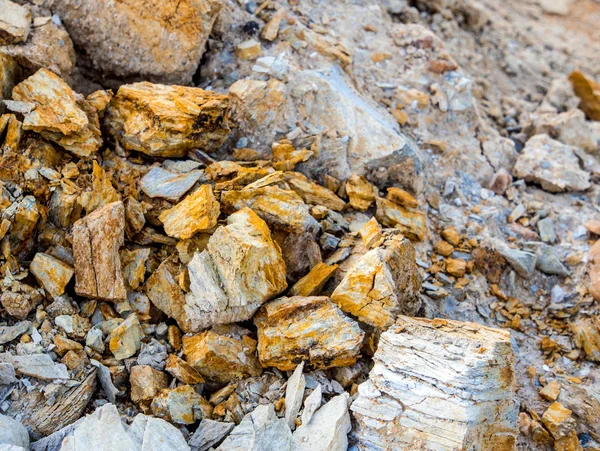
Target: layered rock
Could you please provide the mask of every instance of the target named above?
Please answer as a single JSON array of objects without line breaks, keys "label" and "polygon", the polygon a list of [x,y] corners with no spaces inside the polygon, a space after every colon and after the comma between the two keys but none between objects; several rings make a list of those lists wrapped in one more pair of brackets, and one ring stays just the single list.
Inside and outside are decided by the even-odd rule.
[{"label": "layered rock", "polygon": [[187,313],[185,309],[186,303],[185,294],[179,285],[177,280],[180,270],[175,263],[169,260],[165,260],[148,279],[145,285],[145,291],[149,299],[156,307],[170,317],[176,320],[181,329],[187,332],[191,331],[192,327]]},{"label": "layered rock", "polygon": [[489,328],[472,323],[399,317],[395,326],[382,334],[368,381],[359,386],[357,399],[352,403],[351,410],[356,429],[352,432],[359,450],[380,449],[412,450],[420,448],[451,451],[456,449],[497,450],[515,450],[518,407],[514,395],[515,386],[510,336],[507,331]]}]

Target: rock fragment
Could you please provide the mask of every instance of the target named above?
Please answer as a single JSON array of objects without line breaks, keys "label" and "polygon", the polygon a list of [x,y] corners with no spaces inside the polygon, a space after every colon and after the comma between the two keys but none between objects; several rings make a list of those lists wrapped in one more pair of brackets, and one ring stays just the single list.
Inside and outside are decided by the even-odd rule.
[{"label": "rock fragment", "polygon": [[192,385],[203,383],[205,382],[204,378],[200,374],[200,373],[185,361],[174,354],[170,354],[166,363],[165,371],[182,383]]},{"label": "rock fragment", "polygon": [[289,427],[293,431],[295,428],[295,421],[301,407],[306,383],[305,382],[305,378],[303,374],[304,362],[302,361],[296,368],[290,378],[288,379],[287,384],[285,398],[285,419]]},{"label": "rock fragment", "polygon": [[75,265],[75,290],[78,295],[91,298],[115,301],[126,299],[126,291],[121,270],[121,264],[119,256],[119,249],[124,241],[124,233],[125,223],[123,203],[119,201],[111,203],[97,210],[76,222],[73,227],[73,250]]},{"label": "rock fragment", "polygon": [[274,13],[261,32],[261,38],[270,41],[274,41],[277,37],[282,20],[285,14],[285,9],[280,9]]},{"label": "rock fragment", "polygon": [[[5,415],[0,415],[0,444],[7,445],[12,445],[17,448],[12,450],[13,451],[19,451],[19,449],[23,449],[28,450],[30,442],[27,430],[20,422]],[[9,447],[7,451],[11,451]]]},{"label": "rock fragment", "polygon": [[324,369],[339,366],[348,366],[354,364],[359,354],[364,333],[360,329],[357,323],[347,317],[326,297],[283,297],[267,303],[255,316],[254,321],[258,330],[258,351],[261,364],[266,367],[272,366],[284,371],[294,369],[299,361],[305,361],[308,367]]},{"label": "rock fragment", "polygon": [[576,423],[574,418],[571,416],[572,411],[566,408],[559,402],[553,402],[544,413],[542,417],[542,423],[555,439],[560,439],[567,436],[575,427]]},{"label": "rock fragment", "polygon": [[142,82],[121,86],[106,110],[105,119],[109,131],[126,149],[138,151],[156,157],[183,157],[190,149],[199,148],[209,151],[216,150],[229,135],[227,120],[228,101],[226,96],[196,88],[180,86],[171,86]]},{"label": "rock fragment", "polygon": [[411,239],[422,241],[426,234],[426,218],[424,214],[420,212],[411,211],[384,198],[376,197],[377,208],[376,215],[377,220],[382,224],[389,227],[395,227],[399,229]]},{"label": "rock fragment", "polygon": [[5,344],[10,342],[14,340],[28,331],[31,326],[31,321],[22,321],[10,326],[0,326],[0,344]]},{"label": "rock fragment", "polygon": [[361,321],[376,327],[384,329],[392,324],[398,314],[414,315],[420,307],[420,300],[419,296],[420,284],[416,264],[415,249],[409,241],[401,236],[393,236],[386,239],[384,243],[363,255],[350,269],[331,295],[331,299],[344,311],[355,316]]},{"label": "rock fragment", "polygon": [[140,187],[145,194],[153,198],[162,198],[176,202],[188,191],[192,188],[192,186],[202,177],[202,172],[198,170],[193,170],[183,174],[175,173],[164,169],[159,166],[155,166],[143,176],[140,182]]},{"label": "rock fragment", "polygon": [[141,348],[141,340],[144,335],[138,319],[135,313],[133,313],[124,321],[112,331],[109,337],[109,347],[115,358],[119,360],[125,359],[134,355]]},{"label": "rock fragment", "polygon": [[65,365],[61,363],[55,363],[48,354],[36,354],[16,356],[6,353],[0,354],[0,362],[7,363],[11,363],[14,367],[17,374],[33,377],[38,379],[50,381],[56,379],[69,379],[69,374]]},{"label": "rock fragment", "polygon": [[180,270],[175,263],[169,260],[165,260],[148,279],[145,285],[145,290],[148,297],[157,308],[168,316],[176,320],[179,326],[186,332],[191,331],[191,324],[185,307],[186,303],[185,298],[185,294],[179,285],[177,280]]},{"label": "rock fragment", "polygon": [[560,391],[560,385],[558,381],[551,381],[539,391],[540,396],[544,399],[548,401],[552,402],[556,401],[559,395]]},{"label": "rock fragment", "polygon": [[592,121],[600,121],[600,85],[593,80],[582,73],[574,70],[569,76],[569,80],[575,93],[580,100],[580,107]]},{"label": "rock fragment", "polygon": [[208,449],[217,445],[232,431],[235,426],[235,423],[223,422],[207,419],[203,419],[191,438],[189,444],[192,450],[193,451],[207,451]]},{"label": "rock fragment", "polygon": [[300,173],[296,172],[285,172],[285,179],[289,186],[294,191],[308,204],[321,205],[335,211],[342,211],[347,204],[333,192],[327,188],[310,181],[307,177]]},{"label": "rock fragment", "polygon": [[536,254],[533,252],[518,250],[512,248],[505,243],[499,240],[494,240],[494,247],[499,253],[521,277],[528,279],[532,276],[536,266],[537,258]]},{"label": "rock fragment", "polygon": [[473,324],[447,320],[399,317],[396,325],[381,335],[369,380],[359,385],[357,398],[350,407],[356,428],[352,433],[358,449],[368,449],[374,444],[385,449],[412,450],[416,443],[427,449],[513,449],[516,443],[518,406],[514,397],[515,384],[513,370],[513,358],[508,331]]},{"label": "rock fragment", "polygon": [[288,292],[288,296],[318,296],[327,282],[334,274],[338,266],[339,265],[328,265],[322,262],[315,265],[308,274],[299,280]]},{"label": "rock fragment", "polygon": [[182,385],[173,389],[166,389],[153,399],[151,408],[154,415],[176,424],[191,424],[209,415],[212,410],[212,406],[189,385]]},{"label": "rock fragment", "polygon": [[401,206],[408,208],[417,208],[419,205],[418,201],[409,193],[397,187],[387,187],[387,193],[386,198],[391,201]]},{"label": "rock fragment", "polygon": [[47,294],[53,299],[63,294],[66,286],[74,274],[73,268],[60,260],[48,254],[39,252],[34,257],[30,266],[30,270],[34,276],[42,286]]},{"label": "rock fragment", "polygon": [[215,226],[220,212],[220,204],[216,200],[210,185],[206,184],[201,186],[192,193],[185,197],[183,201],[171,208],[162,212],[159,217],[165,228],[165,233],[169,236],[181,239],[188,239],[198,232],[209,230]]},{"label": "rock fragment", "polygon": [[130,374],[131,396],[131,400],[136,403],[149,403],[164,389],[168,387],[168,379],[166,374],[153,368],[148,365],[135,365],[131,370]]},{"label": "rock fragment", "polygon": [[600,319],[596,316],[592,316],[588,318],[580,318],[571,324],[571,329],[573,333],[575,343],[584,350],[587,360],[598,362],[600,362]]},{"label": "rock fragment", "polygon": [[353,175],[348,178],[345,185],[346,192],[348,196],[350,206],[355,209],[361,211],[365,211],[374,203],[378,193],[376,188],[364,177],[353,174]]},{"label": "rock fragment", "polygon": [[321,406],[322,398],[322,391],[321,384],[318,384],[316,388],[312,392],[304,401],[304,408],[302,412],[301,421],[302,425],[308,425],[314,414],[317,409]]},{"label": "rock fragment", "polygon": [[2,16],[0,19],[0,45],[4,45],[20,43],[26,41],[31,28],[32,15],[29,9],[9,0],[1,0],[0,7],[2,11]]}]

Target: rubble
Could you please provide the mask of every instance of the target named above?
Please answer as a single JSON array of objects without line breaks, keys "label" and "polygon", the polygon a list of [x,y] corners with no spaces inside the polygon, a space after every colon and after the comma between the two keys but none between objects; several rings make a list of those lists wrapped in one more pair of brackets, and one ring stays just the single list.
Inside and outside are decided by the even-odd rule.
[{"label": "rubble", "polygon": [[115,358],[119,360],[125,359],[134,355],[141,347],[141,340],[144,335],[137,317],[136,314],[131,314],[128,318],[115,328],[114,328],[109,337],[109,347]]},{"label": "rubble", "polygon": [[71,279],[74,273],[73,268],[65,263],[56,258],[44,253],[37,253],[31,263],[30,270],[48,295],[53,299],[63,294],[66,286]]},{"label": "rubble", "polygon": [[217,445],[232,431],[235,426],[235,423],[221,422],[208,419],[203,419],[196,430],[189,443],[192,451],[206,451],[215,445]]},{"label": "rubble", "polygon": [[131,399],[136,403],[146,402],[149,403],[164,389],[168,387],[168,379],[166,374],[153,368],[148,365],[137,365],[132,368],[130,373],[131,395]]},{"label": "rubble", "polygon": [[197,170],[193,170],[189,172],[182,174],[175,173],[164,169],[159,166],[154,166],[140,181],[140,187],[145,194],[152,198],[163,198],[171,201],[178,202],[181,197],[192,188],[197,181],[202,177],[202,172]]},{"label": "rubble", "polygon": [[167,420],[172,423],[181,424],[192,424],[206,416],[210,415],[212,411],[212,406],[189,385],[182,385],[173,389],[164,389],[152,401],[152,409],[153,415]]},{"label": "rubble", "polygon": [[0,22],[0,45],[13,44],[26,41],[31,28],[32,14],[28,8],[20,5],[9,0],[3,0],[1,5],[3,12],[3,16]]}]

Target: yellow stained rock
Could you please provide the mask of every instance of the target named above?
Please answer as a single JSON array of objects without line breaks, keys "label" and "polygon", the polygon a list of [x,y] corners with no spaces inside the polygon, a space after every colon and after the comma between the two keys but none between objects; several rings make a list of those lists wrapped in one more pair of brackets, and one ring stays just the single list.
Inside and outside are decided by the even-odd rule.
[{"label": "yellow stained rock", "polygon": [[600,319],[596,316],[592,316],[588,318],[580,318],[570,325],[576,345],[584,350],[586,355],[587,360],[598,362],[600,362]]},{"label": "yellow stained rock", "polygon": [[31,263],[30,270],[50,298],[54,298],[63,294],[66,286],[71,279],[74,273],[73,268],[67,264],[50,255],[43,253],[37,253]]},{"label": "yellow stained rock", "polygon": [[384,225],[390,227],[397,227],[404,234],[411,239],[421,241],[424,239],[426,232],[426,219],[425,214],[418,212],[413,212],[408,210],[403,207],[383,198],[377,197],[376,201],[377,205],[376,218]]},{"label": "yellow stained rock", "polygon": [[442,238],[452,245],[457,247],[460,243],[460,236],[454,227],[450,226],[446,228],[441,232],[441,234]]},{"label": "yellow stained rock", "polygon": [[307,177],[300,173],[296,172],[285,172],[285,179],[291,188],[293,190],[308,204],[321,205],[335,211],[342,211],[347,204],[332,191],[309,180]]},{"label": "yellow stained rock", "polygon": [[575,419],[571,416],[572,411],[566,408],[560,402],[553,402],[544,413],[542,417],[542,423],[555,439],[560,439],[567,436],[575,427]]},{"label": "yellow stained rock", "polygon": [[289,296],[318,296],[327,282],[333,275],[338,266],[335,264],[330,266],[324,263],[318,263],[311,269],[309,273],[298,281],[289,291]]},{"label": "yellow stained rock", "polygon": [[576,95],[581,99],[580,108],[585,112],[589,119],[596,121],[600,121],[600,85],[593,80],[582,73],[574,70],[569,76],[569,80]]},{"label": "yellow stained rock", "polygon": [[141,340],[144,335],[140,324],[136,314],[133,313],[124,321],[111,332],[109,339],[109,347],[115,358],[121,360],[128,358],[136,354],[136,352],[141,348]]},{"label": "yellow stained rock", "polygon": [[414,315],[419,309],[421,304],[419,296],[420,282],[415,261],[415,250],[412,244],[405,238],[401,236],[393,236],[388,238],[379,246],[365,253],[348,271],[343,279],[331,295],[331,299],[345,312],[355,316],[361,321],[373,326],[384,329],[393,324],[398,314]]},{"label": "yellow stained rock", "polygon": [[152,156],[171,157],[182,157],[191,149],[198,148],[209,151],[217,149],[229,135],[228,118],[229,101],[227,96],[191,87],[155,84],[147,82],[142,82],[121,86],[111,101],[105,113],[105,122],[109,131],[126,149],[138,151]]},{"label": "yellow stained rock", "polygon": [[437,242],[434,246],[434,250],[436,253],[445,257],[449,257],[454,251],[454,247],[449,243],[445,241],[442,240]]},{"label": "yellow stained rock", "polygon": [[296,296],[279,298],[264,305],[256,315],[254,320],[258,330],[258,349],[260,362],[265,367],[275,367],[283,371],[296,369],[298,362],[305,361],[310,369],[324,369],[341,366],[352,366],[358,358],[364,335],[357,323],[345,315],[326,297],[308,297]]},{"label": "yellow stained rock", "polygon": [[466,274],[467,264],[465,260],[459,259],[452,259],[450,258],[446,260],[446,273],[447,273],[455,277],[462,277]]},{"label": "yellow stained rock", "polygon": [[540,396],[544,399],[548,401],[553,402],[558,398],[561,388],[559,382],[555,381],[551,381],[539,391]]},{"label": "yellow stained rock", "polygon": [[417,200],[411,195],[406,191],[396,187],[388,187],[387,190],[387,199],[397,204],[407,208],[417,208],[419,204]]},{"label": "yellow stained rock", "polygon": [[237,45],[236,52],[239,57],[244,60],[251,60],[255,59],[259,57],[261,53],[261,46],[259,42],[253,39],[250,39]]},{"label": "yellow stained rock", "polygon": [[285,12],[283,9],[279,9],[278,11],[274,13],[270,20],[266,24],[261,32],[261,38],[262,38],[268,41],[272,41],[276,39],[279,31],[279,28],[283,19]]},{"label": "yellow stained rock", "polygon": [[377,190],[364,176],[352,175],[346,182],[345,187],[349,200],[350,206],[355,209],[361,211],[366,211],[374,202],[377,196]]},{"label": "yellow stained rock", "polygon": [[373,217],[358,231],[364,244],[367,249],[370,249],[376,245],[383,237],[382,228],[381,226],[375,217]]},{"label": "yellow stained rock", "polygon": [[110,175],[107,175],[104,169],[95,161],[93,161],[92,180],[92,190],[84,192],[81,196],[81,201],[82,205],[88,214],[101,207],[110,203],[120,201],[120,196],[112,184]]},{"label": "yellow stained rock", "polygon": [[160,393],[160,391],[168,387],[168,377],[164,372],[157,370],[148,365],[137,365],[131,368],[129,381],[131,386],[131,398],[133,402],[138,403],[150,401]]},{"label": "yellow stained rock", "polygon": [[277,170],[288,171],[293,170],[296,164],[307,161],[310,157],[314,155],[314,151],[307,149],[296,150],[290,141],[285,139],[272,144],[273,163],[273,168]]},{"label": "yellow stained rock", "polygon": [[187,384],[194,385],[206,382],[203,378],[200,373],[185,361],[174,354],[170,354],[166,362],[165,371],[182,383]]},{"label": "yellow stained rock", "polygon": [[56,143],[67,150],[80,157],[88,157],[95,153],[102,144],[99,122],[96,110],[81,97],[76,94],[60,77],[45,69],[41,69],[15,87],[12,94],[14,100],[33,103],[37,106],[30,112],[26,114],[23,123],[23,129],[33,131],[40,134],[45,138]]},{"label": "yellow stained rock", "polygon": [[154,416],[165,419],[167,421],[178,424],[192,424],[206,416],[210,416],[213,409],[211,405],[189,385],[183,385],[175,388],[162,390],[159,395],[154,398],[151,405],[152,412]]},{"label": "yellow stained rock", "polygon": [[164,225],[165,233],[169,236],[181,239],[188,239],[198,232],[209,230],[215,226],[220,213],[220,204],[216,200],[210,185],[206,184],[201,186],[195,191],[187,196],[179,203],[173,207],[164,211],[159,215],[159,219]]}]

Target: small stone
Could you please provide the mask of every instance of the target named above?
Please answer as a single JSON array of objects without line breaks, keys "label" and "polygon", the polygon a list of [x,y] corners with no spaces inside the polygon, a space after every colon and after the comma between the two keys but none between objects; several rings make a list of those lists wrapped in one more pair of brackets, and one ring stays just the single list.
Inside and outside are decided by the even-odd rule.
[{"label": "small stone", "polygon": [[367,249],[371,249],[372,248],[381,241],[383,237],[382,228],[375,217],[373,217],[358,231],[364,244]]},{"label": "small stone", "polygon": [[182,383],[185,384],[194,385],[204,383],[205,381],[201,374],[185,361],[173,354],[170,354],[166,362],[165,371]]},{"label": "small stone", "polygon": [[410,194],[408,192],[397,187],[388,187],[387,190],[387,194],[386,198],[391,201],[401,206],[408,208],[417,208],[419,205],[418,201]]},{"label": "small stone", "polygon": [[538,2],[542,9],[546,13],[553,14],[563,16],[567,16],[571,8],[572,0],[539,0]]},{"label": "small stone", "polygon": [[2,17],[0,20],[0,45],[7,45],[20,43],[26,41],[31,28],[32,15],[29,9],[9,0],[2,0],[0,3],[0,8],[2,11]]},{"label": "small stone", "polygon": [[378,193],[376,188],[364,177],[355,175],[352,175],[346,182],[345,187],[349,200],[350,206],[355,209],[361,211],[366,211],[375,201]]},{"label": "small stone", "polygon": [[508,222],[511,223],[516,221],[522,217],[523,217],[526,212],[526,210],[522,203],[516,206],[508,217]]},{"label": "small stone", "polygon": [[442,238],[453,246],[458,246],[460,243],[460,236],[454,227],[450,226],[450,227],[445,228],[441,233]]},{"label": "small stone", "polygon": [[12,384],[17,382],[16,374],[15,369],[12,363],[2,362],[4,363],[0,363],[0,385],[7,385]]},{"label": "small stone", "polygon": [[198,427],[191,438],[189,444],[193,451],[207,451],[220,443],[235,427],[235,423],[223,422],[206,419],[202,419]]},{"label": "small stone", "polygon": [[300,173],[296,172],[286,172],[284,175],[286,181],[292,190],[296,192],[307,204],[320,205],[334,211],[342,211],[345,207],[346,203],[333,192],[327,188],[310,181],[307,177]]},{"label": "small stone", "polygon": [[537,253],[536,268],[537,269],[545,274],[554,275],[565,277],[570,274],[567,268],[561,262],[556,254],[556,250],[552,247],[544,244],[540,245]]},{"label": "small stone", "polygon": [[285,10],[281,9],[274,13],[261,32],[261,38],[270,41],[274,41],[277,37],[281,23],[285,14]]},{"label": "small stone", "polygon": [[588,318],[579,318],[576,322],[571,323],[571,327],[576,345],[584,350],[587,360],[598,362],[600,362],[600,319],[596,316],[592,316]]},{"label": "small stone", "polygon": [[[146,269],[146,263],[150,256],[151,250],[150,248],[139,248],[131,250],[124,249],[120,252],[120,256],[122,267],[122,272],[126,286],[130,290],[136,290],[144,281]],[[131,297],[128,292],[128,301]]]},{"label": "small stone", "polygon": [[288,296],[318,296],[327,282],[329,281],[339,266],[334,264],[330,266],[324,263],[318,263],[313,267],[309,273],[298,281],[288,292]]},{"label": "small stone", "polygon": [[152,401],[160,392],[160,391],[168,387],[168,379],[166,374],[153,368],[148,365],[137,365],[132,368],[130,373],[131,397],[132,401],[139,404],[139,403]]},{"label": "small stone", "polygon": [[254,39],[250,39],[239,44],[236,49],[236,52],[239,57],[244,60],[253,60],[259,57],[262,51],[260,43]]},{"label": "small stone", "polygon": [[[0,414],[0,443],[8,448],[2,448],[6,451],[13,451],[30,450],[30,445],[29,434],[26,428],[18,421],[5,415]],[[5,9],[6,5],[0,5]]]},{"label": "small stone", "polygon": [[513,249],[503,242],[495,239],[494,244],[495,249],[502,255],[514,270],[523,278],[528,279],[532,276],[536,266],[537,258],[535,253]]},{"label": "small stone", "polygon": [[[554,451],[584,451],[584,448],[582,447],[576,430],[572,430],[568,435],[559,439],[554,441]],[[589,447],[593,449],[593,447]]]},{"label": "small stone", "polygon": [[450,258],[446,260],[446,272],[450,275],[456,277],[462,277],[466,274],[467,264],[465,260],[459,259],[452,259]]},{"label": "small stone", "polygon": [[506,169],[502,168],[494,174],[494,175],[489,185],[489,189],[498,195],[503,195],[506,191],[511,185],[513,180],[511,175]]},{"label": "small stone", "polygon": [[25,333],[29,330],[32,324],[30,321],[22,321],[10,326],[0,326],[0,346],[10,342],[14,340]]},{"label": "small stone", "polygon": [[85,337],[91,326],[90,321],[86,318],[80,315],[76,314],[74,315],[61,315],[56,317],[55,320],[56,325],[60,327],[70,336],[77,339],[82,339]]},{"label": "small stone", "polygon": [[399,229],[411,239],[421,241],[424,239],[426,232],[426,218],[423,213],[410,211],[386,199],[377,197],[376,201],[377,205],[376,217],[381,224],[390,227],[395,227]]},{"label": "small stone", "polygon": [[304,408],[302,413],[301,420],[302,425],[308,425],[313,416],[315,411],[321,406],[322,398],[322,391],[321,384],[318,384],[316,388],[312,392],[304,401]]},{"label": "small stone", "polygon": [[0,301],[3,307],[9,315],[21,320],[25,319],[29,314],[42,299],[43,297],[36,290],[37,296],[32,296],[27,293],[16,293],[6,290],[0,296]]},{"label": "small stone", "polygon": [[558,402],[553,402],[544,413],[542,417],[542,423],[555,439],[559,439],[565,437],[575,428],[576,424],[575,419],[571,416],[572,411],[562,406],[562,404]]},{"label": "small stone", "polygon": [[83,350],[83,346],[76,341],[67,338],[60,335],[57,335],[54,340],[54,345],[56,346],[54,349],[59,356],[65,355],[68,351],[79,351]]},{"label": "small stone", "polygon": [[600,121],[600,95],[598,87],[599,85],[591,78],[578,71],[574,71],[568,77],[575,93],[580,100],[581,101],[579,107],[584,111],[588,118],[594,121]]},{"label": "small stone", "polygon": [[539,391],[540,396],[544,399],[548,401],[553,402],[558,398],[560,391],[560,386],[559,382],[555,381],[551,381]]},{"label": "small stone", "polygon": [[167,347],[154,338],[151,338],[149,342],[142,343],[140,352],[137,358],[138,365],[148,365],[158,370],[164,371],[168,354],[167,353]]},{"label": "small stone", "polygon": [[305,378],[303,374],[304,362],[301,362],[296,368],[290,378],[288,379],[287,384],[285,398],[285,419],[292,432],[295,428],[295,422],[302,404],[305,387]]},{"label": "small stone", "polygon": [[53,299],[63,294],[66,286],[74,274],[73,268],[60,260],[45,253],[37,253],[31,263],[30,268],[31,272],[49,296]]},{"label": "small stone", "polygon": [[170,260],[165,260],[148,279],[145,285],[145,290],[148,297],[153,304],[157,308],[168,316],[176,320],[180,327],[186,332],[191,330],[190,320],[185,309],[185,295],[177,281],[180,270],[175,263]]},{"label": "small stone", "polygon": [[182,174],[172,172],[164,169],[159,166],[155,166],[140,179],[140,187],[145,194],[152,198],[163,198],[177,203],[181,197],[192,188],[196,182],[200,179],[203,171],[195,170]]},{"label": "small stone", "polygon": [[110,335],[109,340],[109,347],[115,358],[119,360],[125,359],[134,355],[140,348],[142,339],[144,335],[136,314],[131,314],[123,323],[115,328]]},{"label": "small stone", "polygon": [[215,226],[220,212],[220,203],[215,198],[211,186],[207,184],[201,186],[182,201],[170,209],[163,211],[159,217],[160,221],[164,224],[165,232],[168,236],[174,237],[180,239],[187,239],[199,232],[209,230]]},{"label": "small stone", "polygon": [[151,406],[153,415],[173,423],[180,424],[191,424],[211,414],[212,410],[212,406],[189,385],[182,385],[176,388],[162,390],[159,395],[154,398]]},{"label": "small stone", "polygon": [[557,237],[556,236],[554,225],[554,221],[549,217],[545,217],[547,218],[542,219],[537,222],[537,227],[541,238],[543,242],[551,244],[555,242]]},{"label": "small stone", "polygon": [[445,257],[449,257],[454,251],[454,247],[449,243],[446,241],[438,241],[434,246],[434,248],[433,248],[436,253]]}]

